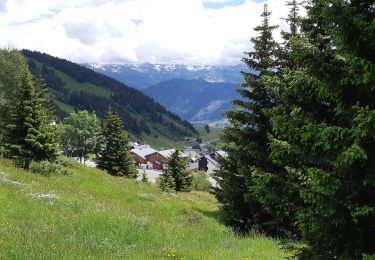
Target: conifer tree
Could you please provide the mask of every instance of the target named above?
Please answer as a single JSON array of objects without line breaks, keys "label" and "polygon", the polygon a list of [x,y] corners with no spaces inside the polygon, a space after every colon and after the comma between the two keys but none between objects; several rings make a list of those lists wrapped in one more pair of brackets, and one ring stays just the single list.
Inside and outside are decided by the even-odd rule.
[{"label": "conifer tree", "polygon": [[176,185],[173,177],[168,169],[165,169],[160,177],[160,179],[159,186],[161,190],[167,192],[171,192],[175,191],[175,189]]},{"label": "conifer tree", "polygon": [[14,104],[14,92],[19,89],[22,84],[21,81],[21,75],[26,68],[24,57],[17,50],[7,49],[0,49],[0,141],[1,151],[4,155],[5,151],[4,142],[5,142],[4,138],[6,133],[6,129],[7,121],[9,121],[10,111],[11,106]]},{"label": "conifer tree", "polygon": [[14,91],[14,95],[8,111],[9,113],[6,119],[5,134],[4,138],[5,146],[11,157],[17,161],[24,169],[28,169],[31,161],[35,160],[39,161],[44,160],[54,160],[57,155],[57,144],[55,140],[55,134],[51,124],[51,113],[49,110],[44,88],[40,81],[32,78],[31,74],[25,66],[20,75],[20,86]]},{"label": "conifer tree", "polygon": [[98,166],[100,168],[107,171],[110,174],[116,176],[124,176],[132,178],[136,178],[138,172],[135,164],[133,161],[131,153],[130,154],[129,138],[127,133],[124,129],[124,125],[120,117],[116,114],[109,108],[108,112],[106,113],[104,126],[103,130],[104,144],[103,150],[101,152],[101,157],[99,157]]},{"label": "conifer tree", "polygon": [[[278,167],[278,171],[273,171],[261,172],[255,171],[253,175],[253,183],[251,187],[252,192],[260,204],[263,210],[273,217],[268,223],[272,225],[277,236],[290,237],[294,237],[300,235],[297,225],[297,216],[299,208],[303,207],[303,203],[300,194],[300,186],[302,182],[299,174],[294,168],[286,167],[285,162],[287,159],[280,160],[275,153],[276,149],[272,150],[273,146],[281,144],[274,134],[272,129],[268,134],[269,147],[270,147],[269,159],[274,165]],[[288,89],[285,75],[292,69],[298,69],[298,63],[294,61],[293,57],[294,53],[291,43],[301,37],[300,30],[301,17],[299,15],[299,3],[295,0],[287,1],[287,5],[291,9],[286,20],[289,25],[289,31],[283,31],[282,34],[284,41],[278,48],[279,62],[278,72],[273,75],[267,74],[261,76],[261,80],[275,104],[268,112],[271,116],[274,111],[286,110],[290,109],[289,104],[278,101],[278,94]]]},{"label": "conifer tree", "polygon": [[[259,35],[250,39],[254,46],[254,51],[246,53],[247,55],[243,60],[253,73],[243,73],[245,81],[238,92],[244,99],[234,101],[235,110],[227,112],[227,116],[232,125],[225,129],[224,140],[226,144],[225,149],[228,153],[228,157],[223,163],[221,169],[217,172],[216,177],[220,187],[216,192],[217,199],[223,204],[223,211],[229,224],[242,231],[246,231],[254,227],[259,227],[262,231],[277,235],[282,227],[263,206],[259,198],[258,190],[254,188],[261,177],[280,172],[284,169],[276,165],[270,160],[270,153],[269,136],[272,132],[268,114],[269,110],[275,106],[274,100],[262,79],[265,76],[272,76],[276,74],[279,67],[278,56],[278,45],[272,37],[272,31],[278,27],[269,25],[270,14],[265,3],[262,14],[263,20],[261,25],[254,28]],[[274,182],[270,188],[278,188]]]},{"label": "conifer tree", "polygon": [[272,118],[273,128],[276,138],[272,146],[273,157],[301,177],[300,193],[304,205],[298,209],[298,226],[302,234],[303,242],[307,245],[300,252],[301,259],[362,259],[365,254],[375,254],[375,248],[372,237],[375,232],[375,138],[375,97],[374,32],[373,27],[374,15],[373,4],[365,1],[311,1],[308,10],[308,17],[303,20],[302,27],[305,36],[292,44],[294,55],[294,62],[300,66],[285,72],[286,87],[278,92],[279,108],[274,110]]},{"label": "conifer tree", "polygon": [[186,158],[181,157],[181,153],[179,149],[176,149],[174,153],[171,155],[171,159],[168,163],[168,173],[173,177],[175,185],[175,190],[178,191],[190,191],[191,189],[192,182],[192,178],[191,174],[187,168],[187,166],[188,162]]}]

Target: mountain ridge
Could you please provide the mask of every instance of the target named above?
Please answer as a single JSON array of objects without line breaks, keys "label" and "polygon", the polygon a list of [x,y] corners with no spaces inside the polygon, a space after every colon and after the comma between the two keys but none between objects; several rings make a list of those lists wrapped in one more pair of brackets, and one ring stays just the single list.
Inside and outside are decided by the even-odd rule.
[{"label": "mountain ridge", "polygon": [[208,82],[215,83],[228,83],[237,84],[243,81],[243,78],[240,72],[243,71],[248,71],[247,66],[242,64],[222,66],[212,65],[207,65],[195,64],[191,65],[177,64],[158,64],[144,63],[142,64],[84,64],[82,65],[103,74],[116,79],[130,86],[141,90],[168,80],[175,79],[186,79],[191,80],[198,79],[202,79]]},{"label": "mountain ridge", "polygon": [[198,121],[214,121],[223,119],[222,111],[230,110],[231,106],[231,101],[239,97],[236,91],[237,85],[230,83],[213,83],[200,79],[191,80],[183,79],[172,79],[149,87],[143,90],[143,92],[165,106],[171,111],[177,114],[182,118],[191,122]]}]

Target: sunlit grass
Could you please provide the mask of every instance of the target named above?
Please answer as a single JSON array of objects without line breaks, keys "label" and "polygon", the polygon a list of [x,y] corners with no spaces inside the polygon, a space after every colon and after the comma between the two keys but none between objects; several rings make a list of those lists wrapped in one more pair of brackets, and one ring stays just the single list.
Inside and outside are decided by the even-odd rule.
[{"label": "sunlit grass", "polygon": [[262,236],[239,238],[220,222],[216,201],[212,195],[200,192],[182,193],[175,195],[163,193],[153,186],[132,180],[112,177],[99,170],[87,168],[69,160],[68,175],[47,177],[24,172],[13,168],[9,161],[3,160],[0,163],[0,258],[11,259],[23,259],[90,258],[103,259],[116,257],[130,259],[207,259],[280,259],[287,255],[281,250],[277,242]]}]

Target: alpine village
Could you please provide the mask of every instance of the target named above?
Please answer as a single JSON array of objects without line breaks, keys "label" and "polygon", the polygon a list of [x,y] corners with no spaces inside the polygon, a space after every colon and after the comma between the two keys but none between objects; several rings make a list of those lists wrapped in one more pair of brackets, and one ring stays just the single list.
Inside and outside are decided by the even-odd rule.
[{"label": "alpine village", "polygon": [[[375,258],[375,2],[362,0],[269,0],[223,1],[205,0],[77,1],[76,6],[68,1],[31,1],[1,0],[0,9],[0,37],[15,43],[0,46],[0,259],[255,259],[335,259],[350,260]],[[187,43],[177,40],[183,46],[212,54],[217,48],[229,50],[221,52],[222,65],[185,65],[194,52],[178,51],[171,40],[168,54],[158,44],[135,47],[138,62],[127,63],[113,56],[132,51],[125,45],[109,45],[97,50],[94,19],[101,20],[99,12],[94,12],[75,37],[85,36],[87,52],[69,49],[73,41],[44,49],[48,44],[32,45],[41,34],[37,34],[27,43],[27,27],[59,22],[70,9],[120,11],[122,5],[150,14],[151,9],[169,14],[181,4],[193,27],[200,14],[186,7],[200,9],[207,22],[200,25],[205,28],[218,27],[218,31],[204,33]],[[206,38],[230,38],[230,31],[247,37],[236,63],[224,62],[232,53],[229,45],[220,46],[220,41],[206,49]],[[232,16],[247,6],[259,8],[245,16],[252,21],[241,21],[243,27],[226,29]],[[40,20],[6,23],[17,6],[20,14],[29,20],[41,5],[46,6]],[[143,20],[133,20],[132,26],[157,37],[145,15]],[[98,62],[90,54],[106,50],[113,57]],[[69,29],[76,29],[73,14],[63,37],[71,37]],[[107,27],[109,43],[121,38],[116,34]],[[106,14],[108,26],[118,16]],[[42,37],[53,38],[60,33],[57,26],[55,33]],[[197,26],[194,30],[205,31]]]}]

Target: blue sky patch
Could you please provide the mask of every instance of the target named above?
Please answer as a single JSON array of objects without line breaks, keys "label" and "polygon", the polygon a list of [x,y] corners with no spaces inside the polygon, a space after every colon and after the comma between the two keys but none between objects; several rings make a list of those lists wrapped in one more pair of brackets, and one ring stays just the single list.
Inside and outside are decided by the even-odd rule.
[{"label": "blue sky patch", "polygon": [[132,19],[131,21],[137,26],[138,26],[143,23],[143,20],[139,19]]},{"label": "blue sky patch", "polygon": [[205,2],[204,4],[204,8],[209,9],[219,9],[230,6],[236,6],[243,5],[245,1],[246,0],[226,0],[228,1],[220,2]]}]

